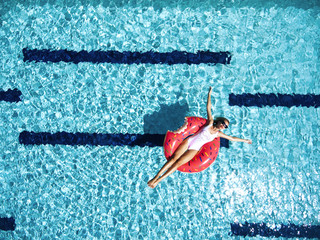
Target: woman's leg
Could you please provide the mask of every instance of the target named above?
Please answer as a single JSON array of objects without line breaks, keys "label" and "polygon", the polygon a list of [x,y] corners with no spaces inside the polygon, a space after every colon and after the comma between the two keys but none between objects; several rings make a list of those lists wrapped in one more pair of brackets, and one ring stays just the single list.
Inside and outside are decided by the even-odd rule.
[{"label": "woman's leg", "polygon": [[176,150],[175,152],[166,163],[160,170],[154,178],[148,182],[148,185],[152,184],[166,171],[184,154],[187,151],[188,147],[188,139],[185,139],[179,146]]},{"label": "woman's leg", "polygon": [[182,165],[190,161],[198,152],[197,150],[188,150],[173,164],[172,165],[166,172],[166,173],[156,180],[151,184],[149,186],[152,188],[156,187],[158,183],[159,183],[164,179],[174,172]]}]

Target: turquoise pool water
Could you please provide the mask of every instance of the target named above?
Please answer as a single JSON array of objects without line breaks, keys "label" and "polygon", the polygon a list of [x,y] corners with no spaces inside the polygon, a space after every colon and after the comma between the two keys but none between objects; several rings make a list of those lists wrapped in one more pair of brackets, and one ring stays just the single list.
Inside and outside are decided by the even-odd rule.
[{"label": "turquoise pool water", "polygon": [[[0,231],[0,239],[218,239],[237,238],[230,235],[230,222],[265,222],[275,227],[280,223],[320,224],[320,177],[319,108],[308,107],[246,107],[228,106],[228,94],[256,93],[319,94],[319,58],[320,10],[315,6],[304,8],[295,5],[275,6],[212,6],[208,2],[204,8],[171,6],[167,7],[95,4],[53,5],[17,4],[1,15],[0,42],[0,90],[18,88],[22,93],[22,101],[17,103],[0,102],[0,217],[14,216],[17,226],[13,232]],[[23,131],[48,132],[129,133],[165,133],[165,123],[172,120],[169,115],[179,116],[174,125],[178,127],[185,115],[206,116],[206,96],[209,85],[213,87],[212,101],[215,115],[224,115],[232,121],[227,134],[253,139],[254,144],[230,143],[230,148],[221,148],[218,159],[207,171],[197,174],[175,173],[153,190],[148,188],[146,183],[166,161],[161,147],[130,147],[42,145],[38,146],[19,145],[19,134]],[[78,63],[46,63],[24,62],[22,52],[25,47],[43,49],[142,51],[166,52],[175,50],[193,52],[203,50],[232,52],[231,65],[133,65]],[[151,123],[145,121],[153,115],[157,116]]]}]

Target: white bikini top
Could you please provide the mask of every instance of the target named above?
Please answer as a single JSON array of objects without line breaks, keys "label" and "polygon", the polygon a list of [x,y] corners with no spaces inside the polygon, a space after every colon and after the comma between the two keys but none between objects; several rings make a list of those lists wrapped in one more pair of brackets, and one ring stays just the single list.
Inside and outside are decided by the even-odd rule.
[{"label": "white bikini top", "polygon": [[219,132],[218,131],[214,134],[211,134],[209,130],[209,128],[212,126],[210,125],[209,125],[205,127],[197,134],[196,138],[204,142],[208,142],[212,141],[217,137]]}]

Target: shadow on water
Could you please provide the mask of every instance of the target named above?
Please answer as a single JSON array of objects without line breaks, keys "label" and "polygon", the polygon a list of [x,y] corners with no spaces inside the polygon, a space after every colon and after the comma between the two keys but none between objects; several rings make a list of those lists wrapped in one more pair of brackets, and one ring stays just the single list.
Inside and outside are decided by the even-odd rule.
[{"label": "shadow on water", "polygon": [[145,115],[144,118],[144,133],[157,134],[164,134],[169,130],[175,130],[182,126],[184,122],[184,119],[187,114],[189,110],[189,106],[186,102],[181,104],[177,103],[176,103],[172,105],[160,105],[160,110],[149,115]]}]

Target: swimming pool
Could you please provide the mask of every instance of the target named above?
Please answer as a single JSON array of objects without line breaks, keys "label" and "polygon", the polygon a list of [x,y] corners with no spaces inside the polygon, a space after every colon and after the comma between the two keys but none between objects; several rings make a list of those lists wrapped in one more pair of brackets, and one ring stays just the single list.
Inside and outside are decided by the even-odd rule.
[{"label": "swimming pool", "polygon": [[[281,224],[320,225],[320,177],[319,108],[314,105],[289,107],[285,104],[278,106],[266,104],[262,107],[254,106],[231,105],[229,101],[231,94],[260,94],[319,95],[319,58],[320,10],[315,4],[302,9],[299,5],[233,5],[223,2],[217,5],[204,1],[202,7],[154,4],[142,7],[122,4],[64,5],[43,4],[39,5],[27,4],[7,5],[1,17],[0,40],[0,90],[17,89],[21,92],[21,102],[1,101],[0,116],[0,217],[14,217],[16,225],[15,231],[0,231],[0,239],[238,239],[231,232],[230,223],[266,223],[270,228],[277,229]],[[222,148],[215,163],[206,171],[196,174],[175,173],[152,191],[146,183],[155,174],[165,161],[162,148],[158,146],[119,146],[48,144],[20,144],[19,139],[21,132],[112,134],[165,134],[166,130],[178,128],[186,115],[206,116],[206,96],[209,85],[213,87],[212,101],[215,115],[229,117],[231,124],[227,134],[254,139],[252,146],[234,142]],[[77,63],[24,61],[23,48],[56,50],[65,49],[74,51],[165,52],[182,51],[192,53],[199,51],[228,52],[232,54],[230,64],[121,64],[81,62]]]}]

